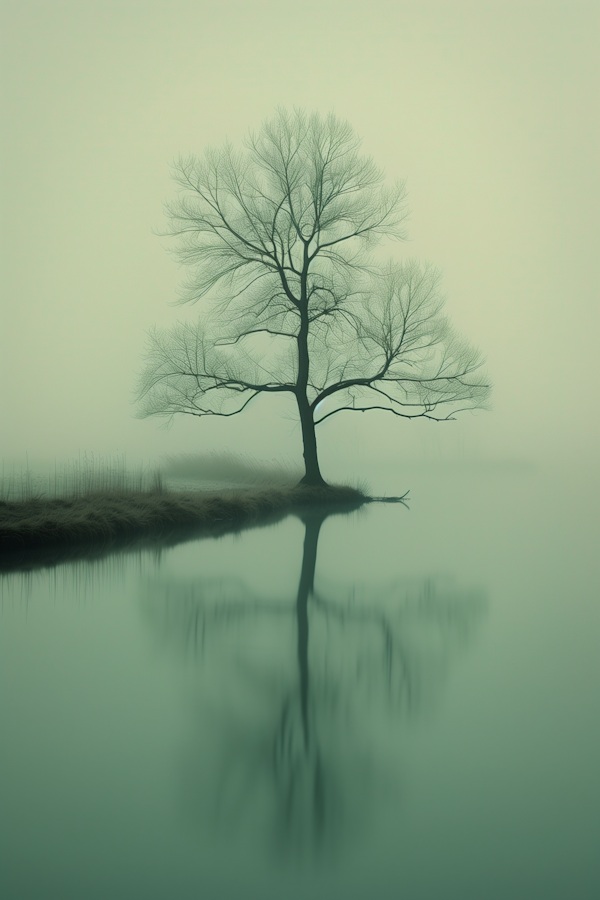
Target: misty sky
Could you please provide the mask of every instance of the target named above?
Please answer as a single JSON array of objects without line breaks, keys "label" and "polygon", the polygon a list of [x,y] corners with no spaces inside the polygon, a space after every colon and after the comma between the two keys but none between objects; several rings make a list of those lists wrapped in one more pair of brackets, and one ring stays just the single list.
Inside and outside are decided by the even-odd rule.
[{"label": "misty sky", "polygon": [[224,447],[265,458],[280,455],[301,459],[300,432],[285,402],[263,399],[234,421],[181,418],[165,433],[158,420],[135,420],[132,398],[147,328],[198,315],[199,307],[169,307],[182,274],[153,231],[163,227],[162,203],[172,195],[168,164],[180,153],[198,152],[227,138],[236,143],[281,105],[336,112],[364,138],[363,148],[393,178],[406,178],[411,211],[410,243],[390,245],[392,254],[429,259],[443,270],[448,314],[461,332],[484,351],[495,387],[493,413],[468,414],[453,424],[389,422],[384,415],[334,417],[319,429],[324,475],[331,474],[337,451],[364,460],[384,452],[391,458],[593,458],[598,452],[598,213],[600,197],[598,121],[600,8],[597,2],[521,2],[377,0],[368,3],[309,0],[303,3],[182,0],[4,0],[2,7],[2,249],[0,454],[4,459],[71,458],[84,451],[141,458]]}]

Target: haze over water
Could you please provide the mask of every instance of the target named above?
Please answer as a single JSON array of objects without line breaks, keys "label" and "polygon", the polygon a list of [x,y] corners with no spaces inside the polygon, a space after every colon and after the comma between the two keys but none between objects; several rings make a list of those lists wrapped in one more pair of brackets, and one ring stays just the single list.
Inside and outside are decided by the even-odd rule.
[{"label": "haze over water", "polygon": [[374,473],[374,487],[411,488],[411,509],[383,504],[345,515],[299,518],[229,536],[2,577],[3,896],[16,897],[344,897],[593,897],[598,887],[597,839],[599,822],[598,579],[594,534],[598,507],[585,472],[571,471],[568,483],[541,467],[490,469],[433,466]]}]

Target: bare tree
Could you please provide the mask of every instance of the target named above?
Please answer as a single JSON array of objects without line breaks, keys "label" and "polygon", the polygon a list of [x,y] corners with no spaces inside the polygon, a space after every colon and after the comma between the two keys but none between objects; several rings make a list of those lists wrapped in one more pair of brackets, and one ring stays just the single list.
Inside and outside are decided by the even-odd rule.
[{"label": "bare tree", "polygon": [[382,410],[404,418],[452,419],[456,412],[485,406],[491,388],[481,373],[481,354],[455,335],[443,313],[437,270],[413,261],[376,266],[368,253],[385,236],[404,239],[402,224],[406,217],[404,183],[385,188],[383,172],[359,152],[360,142],[349,125],[333,116],[281,111],[247,139],[240,153],[229,145],[207,150],[202,158],[180,158],[173,167],[180,192],[168,207],[169,234],[177,238],[176,255],[191,271],[181,293],[181,303],[194,303],[210,296],[212,302],[197,321],[150,332],[146,365],[139,384],[140,415],[170,418],[175,414],[232,416],[242,411],[258,394],[288,392],[296,399],[303,440],[306,484],[324,484],[318,462],[315,426],[340,411]]}]

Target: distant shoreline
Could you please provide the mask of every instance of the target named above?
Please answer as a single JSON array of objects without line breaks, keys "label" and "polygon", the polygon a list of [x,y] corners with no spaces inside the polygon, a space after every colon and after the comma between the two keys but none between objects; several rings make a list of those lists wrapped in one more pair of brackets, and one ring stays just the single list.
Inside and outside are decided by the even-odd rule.
[{"label": "distant shoreline", "polygon": [[356,509],[373,499],[357,489],[342,485],[319,487],[297,485],[292,487],[234,489],[217,491],[121,490],[91,492],[82,496],[53,498],[40,497],[17,501],[0,501],[0,570],[8,571],[23,567],[57,563],[64,559],[101,554],[143,541],[154,543],[170,543],[201,535],[218,535],[277,520],[290,513],[327,507],[332,511]]}]

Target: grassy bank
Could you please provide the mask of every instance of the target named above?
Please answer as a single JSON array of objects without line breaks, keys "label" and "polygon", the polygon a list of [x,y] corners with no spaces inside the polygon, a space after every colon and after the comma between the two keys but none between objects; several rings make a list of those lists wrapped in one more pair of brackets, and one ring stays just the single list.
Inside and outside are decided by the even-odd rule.
[{"label": "grassy bank", "polygon": [[83,496],[61,497],[35,497],[21,501],[0,501],[0,566],[3,557],[30,551],[84,544],[110,545],[144,536],[165,537],[185,531],[221,533],[292,512],[325,505],[356,508],[369,499],[361,492],[348,486],[310,487],[296,487],[287,488],[178,492],[161,490],[135,491],[131,490],[91,492]]}]

